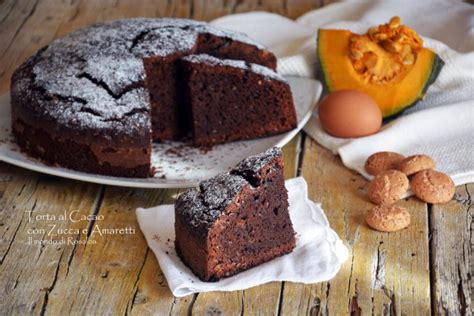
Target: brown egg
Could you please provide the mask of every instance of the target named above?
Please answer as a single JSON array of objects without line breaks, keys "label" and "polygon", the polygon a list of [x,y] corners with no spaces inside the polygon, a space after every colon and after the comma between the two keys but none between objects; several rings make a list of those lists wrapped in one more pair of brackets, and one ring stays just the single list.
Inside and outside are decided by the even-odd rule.
[{"label": "brown egg", "polygon": [[322,126],[326,132],[334,136],[342,138],[350,138],[366,136],[376,133],[381,128],[382,120],[382,115],[380,109],[372,98],[366,94],[355,90],[339,90],[328,95],[320,102],[319,109],[319,116]]}]

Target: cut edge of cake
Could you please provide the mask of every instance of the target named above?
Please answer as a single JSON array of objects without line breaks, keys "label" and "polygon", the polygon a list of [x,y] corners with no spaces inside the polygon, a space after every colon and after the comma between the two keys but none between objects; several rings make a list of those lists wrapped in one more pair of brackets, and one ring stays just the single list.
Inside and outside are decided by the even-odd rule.
[{"label": "cut edge of cake", "polygon": [[183,77],[186,84],[185,97],[188,124],[194,145],[208,147],[218,144],[269,136],[286,132],[297,127],[297,119],[293,97],[289,83],[285,78],[273,70],[260,65],[238,60],[219,59],[206,54],[189,55],[181,59]]}]

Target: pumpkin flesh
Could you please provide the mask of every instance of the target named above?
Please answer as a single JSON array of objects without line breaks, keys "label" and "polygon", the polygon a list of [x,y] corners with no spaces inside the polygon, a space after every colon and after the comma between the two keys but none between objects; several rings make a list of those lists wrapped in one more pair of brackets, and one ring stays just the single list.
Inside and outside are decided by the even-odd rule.
[{"label": "pumpkin flesh", "polygon": [[[414,104],[422,98],[427,88],[434,80],[438,74],[442,65],[442,61],[434,52],[429,49],[421,47],[417,52],[416,59],[412,64],[402,66],[396,74],[388,80],[378,82],[371,77],[360,73],[354,68],[354,60],[349,57],[352,38],[354,34],[347,30],[320,29],[318,35],[318,56],[326,87],[329,92],[345,89],[358,90],[371,96],[376,102],[380,108],[384,118],[394,115]],[[382,67],[390,66],[387,61]]]}]

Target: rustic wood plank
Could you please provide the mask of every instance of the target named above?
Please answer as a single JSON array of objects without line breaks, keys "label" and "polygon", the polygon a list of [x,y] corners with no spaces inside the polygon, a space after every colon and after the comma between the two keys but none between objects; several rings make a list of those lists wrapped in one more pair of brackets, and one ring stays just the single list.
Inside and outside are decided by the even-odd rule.
[{"label": "rustic wood plank", "polygon": [[174,298],[168,286],[164,276],[153,253],[149,252],[147,256],[143,270],[140,273],[135,296],[130,309],[130,315],[148,315],[162,313],[173,315],[187,315],[190,307],[193,301],[193,294],[184,298]]},{"label": "rustic wood plank", "polygon": [[9,166],[6,173],[12,175],[12,179],[6,188],[0,203],[2,225],[0,227],[2,238],[2,261],[0,267],[0,287],[1,291],[0,310],[6,314],[41,314],[48,301],[50,289],[54,287],[59,269],[68,270],[68,260],[74,255],[75,243],[79,238],[80,232],[88,227],[88,221],[73,222],[59,218],[61,214],[74,212],[78,216],[90,214],[95,207],[100,186],[35,174],[31,172],[17,170]]},{"label": "rustic wood plank", "polygon": [[474,298],[474,283],[472,279],[474,268],[473,252],[474,248],[474,236],[472,232],[474,227],[474,212],[472,196],[474,195],[474,183],[458,187],[453,201],[443,205],[433,205],[430,212],[431,230],[431,259],[433,303],[433,311],[440,315],[472,315],[474,311],[472,303]]},{"label": "rustic wood plank", "polygon": [[26,21],[31,17],[35,11],[38,1],[5,1],[1,4],[0,9],[0,23],[2,24],[2,28],[0,30],[0,38],[2,38],[2,45],[0,48],[0,57],[2,57],[5,52],[10,46],[21,29]]},{"label": "rustic wood plank", "polygon": [[323,5],[320,0],[307,1],[305,0],[288,0],[286,6],[286,15],[291,18],[294,19],[302,15],[307,12],[323,6]]},{"label": "rustic wood plank", "polygon": [[36,187],[38,179],[37,174],[15,167],[13,167],[4,163],[0,163],[0,239],[0,263],[3,263],[4,259],[12,246],[14,239],[22,222],[23,210],[16,210],[20,209],[20,205],[16,205],[18,200],[27,199],[32,195]]},{"label": "rustic wood plank", "polygon": [[[37,50],[51,42],[54,38],[58,28],[61,23],[70,18],[74,13],[78,2],[62,1],[60,2],[52,0],[43,0],[38,2],[28,15],[27,14],[22,24],[18,26],[18,30],[15,35],[11,40],[12,45],[6,46],[0,46],[6,50],[0,54],[0,95],[9,89],[11,75],[16,68]],[[8,42],[11,34],[2,32],[0,35],[0,41],[4,43]],[[8,25],[6,21],[0,23],[0,30],[3,31],[3,27]],[[13,12],[8,15],[7,21],[11,15],[17,17]]]},{"label": "rustic wood plank", "polygon": [[231,0],[227,1],[211,0],[194,0],[187,9],[191,11],[191,16],[196,19],[201,20],[211,20],[218,17],[234,13],[240,13],[252,11],[266,11],[287,16],[290,18],[296,18],[308,11],[321,6],[320,1],[316,0],[253,0],[247,1]]},{"label": "rustic wood plank", "polygon": [[[134,210],[139,206],[149,207],[153,205],[161,204],[173,190],[158,190],[132,189],[113,187],[107,187],[100,209],[96,213],[99,218],[90,222],[91,227],[89,235],[80,237],[87,239],[88,243],[79,245],[67,269],[59,269],[56,283],[51,291],[45,311],[53,315],[74,313],[97,314],[124,314],[128,312],[135,296],[138,277],[144,266],[149,251],[143,236],[139,230]],[[106,232],[99,233],[99,229],[124,229],[125,231],[116,233]]]},{"label": "rustic wood plank", "polygon": [[[130,305],[130,314],[135,315],[146,315],[159,313],[163,313],[175,315],[187,315],[189,308],[193,301],[193,295],[182,298],[175,298],[172,294],[168,286],[164,276],[153,253],[149,251],[142,271],[137,276],[137,281],[134,298]],[[167,190],[163,192],[163,199],[160,204],[170,204],[174,203],[175,197],[184,190]]]},{"label": "rustic wood plank", "polygon": [[4,21],[13,10],[17,1],[11,1],[13,0],[8,1],[4,0],[0,0],[0,23],[4,22]]},{"label": "rustic wood plank", "polygon": [[398,315],[429,314],[430,310],[429,258],[428,251],[428,222],[426,205],[412,198],[400,203],[410,210],[412,217],[412,225],[402,232],[389,234],[376,232],[368,228],[364,221],[365,212],[372,206],[366,197],[366,181],[359,175],[342,166],[340,159],[307,137],[305,143],[303,161],[301,173],[308,183],[310,196],[314,201],[321,201],[332,226],[350,249],[351,253],[349,260],[343,265],[341,270],[333,280],[319,284],[309,285],[286,283],[284,288],[282,306],[282,314],[296,313],[303,314],[344,315],[352,312],[366,314],[373,313],[377,315],[390,313]]}]

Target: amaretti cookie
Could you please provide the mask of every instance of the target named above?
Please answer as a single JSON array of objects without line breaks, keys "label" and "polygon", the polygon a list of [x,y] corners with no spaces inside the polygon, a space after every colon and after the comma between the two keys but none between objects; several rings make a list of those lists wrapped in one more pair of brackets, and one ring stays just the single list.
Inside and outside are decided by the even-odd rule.
[{"label": "amaretti cookie", "polygon": [[430,157],[426,155],[421,154],[419,155],[413,155],[406,158],[399,163],[398,169],[404,173],[408,176],[412,175],[420,171],[428,169],[434,169],[436,165],[435,161]]},{"label": "amaretti cookie", "polygon": [[405,158],[403,155],[393,152],[389,152],[385,151],[383,152],[378,152],[373,154],[366,160],[365,165],[365,169],[368,173],[372,175],[376,175],[384,171],[392,169],[398,169],[400,162]]},{"label": "amaretti cookie", "polygon": [[400,230],[407,227],[411,221],[409,212],[403,207],[395,205],[380,205],[376,206],[367,212],[366,217],[366,221],[369,227],[379,231],[386,232],[392,232]]},{"label": "amaretti cookie", "polygon": [[397,170],[389,170],[379,174],[369,183],[368,190],[368,196],[371,201],[376,204],[381,205],[387,204],[391,204],[399,200],[408,189],[409,183],[407,176],[403,173]]},{"label": "amaretti cookie", "polygon": [[412,190],[418,198],[426,202],[436,204],[449,202],[453,198],[455,191],[455,187],[454,183],[450,177],[444,173],[433,170],[424,170],[419,172],[414,175],[411,181]]},{"label": "amaretti cookie", "polygon": [[221,174],[201,183],[198,189],[189,189],[179,196],[175,204],[175,227],[176,237],[175,244],[177,253],[183,261],[202,281],[214,281],[230,276],[292,251],[296,244],[295,235],[288,211],[288,195],[284,184],[282,152],[280,148],[273,148],[259,155],[253,156],[244,160],[228,173]]}]

